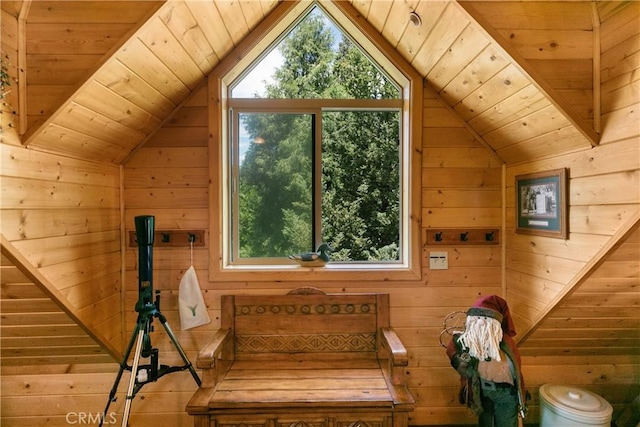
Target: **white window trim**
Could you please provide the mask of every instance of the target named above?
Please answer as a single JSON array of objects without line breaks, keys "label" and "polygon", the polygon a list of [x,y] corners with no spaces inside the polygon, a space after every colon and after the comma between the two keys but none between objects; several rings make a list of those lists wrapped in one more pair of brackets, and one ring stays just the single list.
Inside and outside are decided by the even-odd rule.
[{"label": "white window trim", "polygon": [[[402,116],[403,123],[401,197],[403,217],[401,218],[403,263],[330,263],[321,268],[306,268],[295,265],[231,265],[228,258],[229,250],[228,219],[230,214],[228,193],[229,181],[228,107],[230,101],[227,97],[229,85],[260,55],[251,52],[262,52],[286,31],[313,2],[283,2],[229,55],[218,66],[209,77],[210,158],[211,162],[210,207],[210,281],[244,281],[349,280],[368,281],[421,280],[421,233],[420,226],[422,94],[422,79],[408,63],[348,4],[337,4],[330,1],[318,1],[326,12],[397,82],[404,82]],[[350,100],[342,100],[347,106]],[[234,103],[242,100],[234,99]]]}]

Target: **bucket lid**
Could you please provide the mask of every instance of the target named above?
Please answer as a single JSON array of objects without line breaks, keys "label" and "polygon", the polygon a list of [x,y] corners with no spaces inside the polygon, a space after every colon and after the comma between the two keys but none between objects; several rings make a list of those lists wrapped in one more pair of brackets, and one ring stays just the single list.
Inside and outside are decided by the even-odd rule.
[{"label": "bucket lid", "polygon": [[574,387],[560,385],[546,384],[540,387],[539,393],[541,397],[546,400],[552,405],[571,415],[580,416],[583,421],[586,418],[608,418],[612,415],[613,409],[611,405],[602,397],[586,390]]}]

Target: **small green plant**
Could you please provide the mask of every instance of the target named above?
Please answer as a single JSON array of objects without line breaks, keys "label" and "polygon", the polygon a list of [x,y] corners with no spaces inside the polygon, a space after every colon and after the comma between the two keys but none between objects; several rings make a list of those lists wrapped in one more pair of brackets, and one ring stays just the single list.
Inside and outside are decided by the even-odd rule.
[{"label": "small green plant", "polygon": [[12,78],[9,73],[9,59],[8,55],[3,55],[0,59],[0,99],[4,99],[10,91],[9,86],[11,86],[13,81],[15,81],[15,78]]},{"label": "small green plant", "polygon": [[13,108],[8,99],[5,99],[10,92],[10,87],[13,83],[17,83],[17,78],[11,76],[9,66],[10,64],[8,55],[4,53],[0,57],[0,119],[0,133],[2,133],[4,125],[10,128],[14,128],[14,119],[17,113]]}]

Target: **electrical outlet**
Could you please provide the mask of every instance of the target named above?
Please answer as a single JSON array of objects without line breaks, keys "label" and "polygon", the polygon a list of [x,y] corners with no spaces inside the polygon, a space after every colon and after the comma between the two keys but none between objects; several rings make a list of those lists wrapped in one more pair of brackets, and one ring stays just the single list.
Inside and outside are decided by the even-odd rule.
[{"label": "electrical outlet", "polygon": [[448,252],[430,252],[429,256],[430,264],[430,269],[435,270],[444,270],[448,269]]}]

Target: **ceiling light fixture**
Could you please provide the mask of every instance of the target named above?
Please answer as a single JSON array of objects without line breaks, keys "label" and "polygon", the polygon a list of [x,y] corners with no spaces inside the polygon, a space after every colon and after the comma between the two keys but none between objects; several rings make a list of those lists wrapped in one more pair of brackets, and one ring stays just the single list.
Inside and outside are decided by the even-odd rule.
[{"label": "ceiling light fixture", "polygon": [[421,26],[421,19],[419,15],[415,12],[411,12],[409,15],[409,22],[415,26],[417,27]]}]

